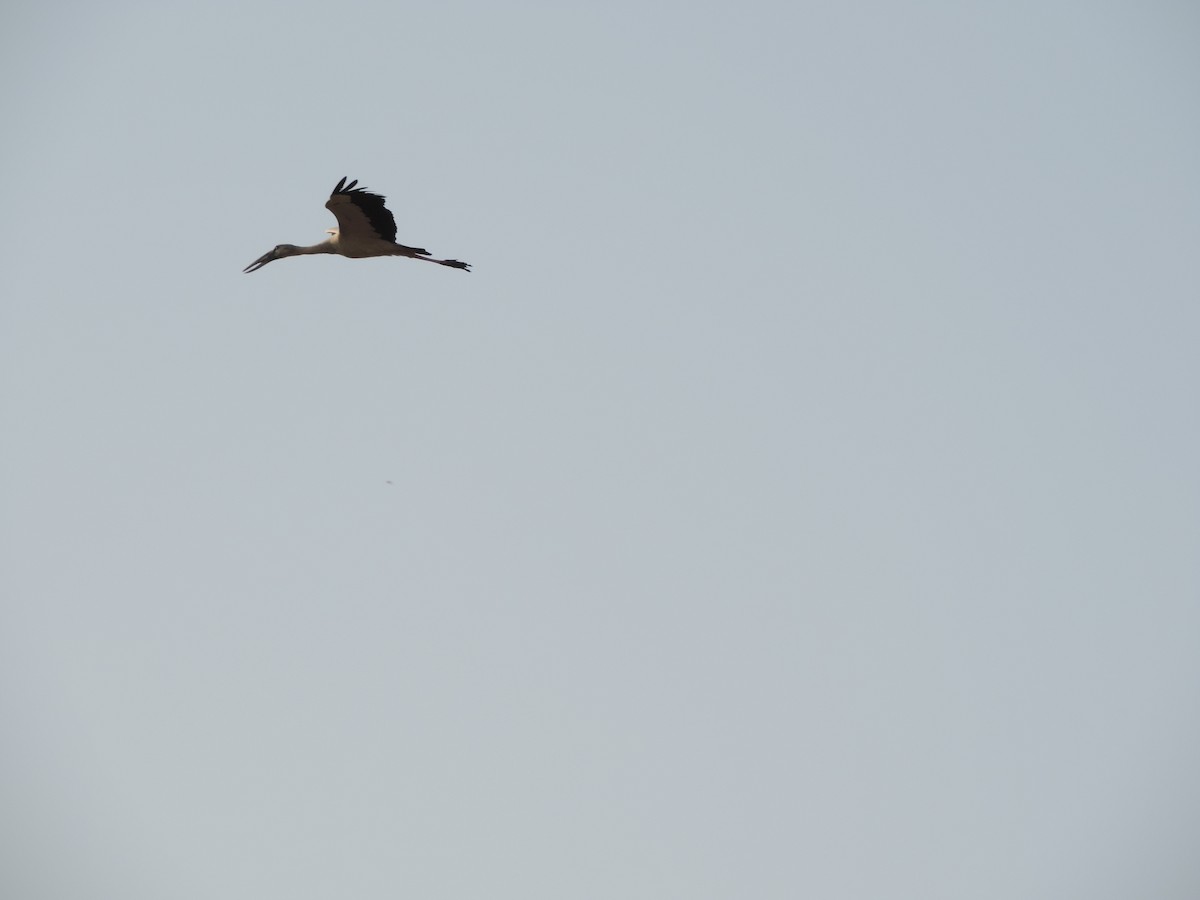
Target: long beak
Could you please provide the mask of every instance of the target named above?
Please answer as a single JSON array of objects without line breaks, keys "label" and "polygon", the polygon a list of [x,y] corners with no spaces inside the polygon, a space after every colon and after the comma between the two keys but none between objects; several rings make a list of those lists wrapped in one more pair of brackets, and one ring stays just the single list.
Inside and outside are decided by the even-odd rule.
[{"label": "long beak", "polygon": [[247,274],[256,271],[270,262],[278,258],[274,249],[272,249],[245,268],[243,272]]}]

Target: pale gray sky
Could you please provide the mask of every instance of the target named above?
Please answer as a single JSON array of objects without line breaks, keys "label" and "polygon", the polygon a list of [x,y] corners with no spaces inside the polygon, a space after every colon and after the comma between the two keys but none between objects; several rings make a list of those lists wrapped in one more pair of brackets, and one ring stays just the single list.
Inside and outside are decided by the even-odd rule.
[{"label": "pale gray sky", "polygon": [[[0,357],[3,361],[0,869],[4,897],[145,900],[887,898],[891,900],[1191,900],[1200,894],[1200,415],[1200,175],[1200,9],[1188,2],[844,3],[128,3],[13,6],[0,20],[4,123]],[[245,276],[240,269],[278,242],[315,243],[334,222],[322,203],[342,175],[387,195],[404,242],[474,263],[472,275],[397,259],[294,258]]]}]

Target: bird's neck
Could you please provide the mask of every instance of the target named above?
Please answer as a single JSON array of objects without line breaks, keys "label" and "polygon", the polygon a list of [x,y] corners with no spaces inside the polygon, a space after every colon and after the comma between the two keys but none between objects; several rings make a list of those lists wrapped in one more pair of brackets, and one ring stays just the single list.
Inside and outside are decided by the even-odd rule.
[{"label": "bird's neck", "polygon": [[332,254],[337,252],[336,243],[336,235],[320,243],[314,245],[297,247],[295,251],[296,255],[320,254]]}]

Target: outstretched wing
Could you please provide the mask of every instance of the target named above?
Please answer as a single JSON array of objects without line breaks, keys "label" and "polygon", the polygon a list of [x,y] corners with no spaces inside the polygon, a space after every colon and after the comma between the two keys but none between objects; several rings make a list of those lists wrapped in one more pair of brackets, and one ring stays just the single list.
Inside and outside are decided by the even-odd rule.
[{"label": "outstretched wing", "polygon": [[364,188],[356,188],[357,180],[349,181],[344,177],[338,182],[325,206],[336,216],[341,237],[347,239],[379,238],[394,243],[397,231],[394,217],[385,205],[385,197],[368,191]]}]

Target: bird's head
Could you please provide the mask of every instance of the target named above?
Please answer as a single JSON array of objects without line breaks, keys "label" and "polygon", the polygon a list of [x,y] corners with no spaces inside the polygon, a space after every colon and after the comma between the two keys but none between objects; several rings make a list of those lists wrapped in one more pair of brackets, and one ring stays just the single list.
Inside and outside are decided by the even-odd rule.
[{"label": "bird's head", "polygon": [[277,259],[285,258],[296,254],[298,249],[295,245],[285,244],[280,244],[259,258],[244,269],[244,273],[250,273],[256,271],[268,263]]}]

